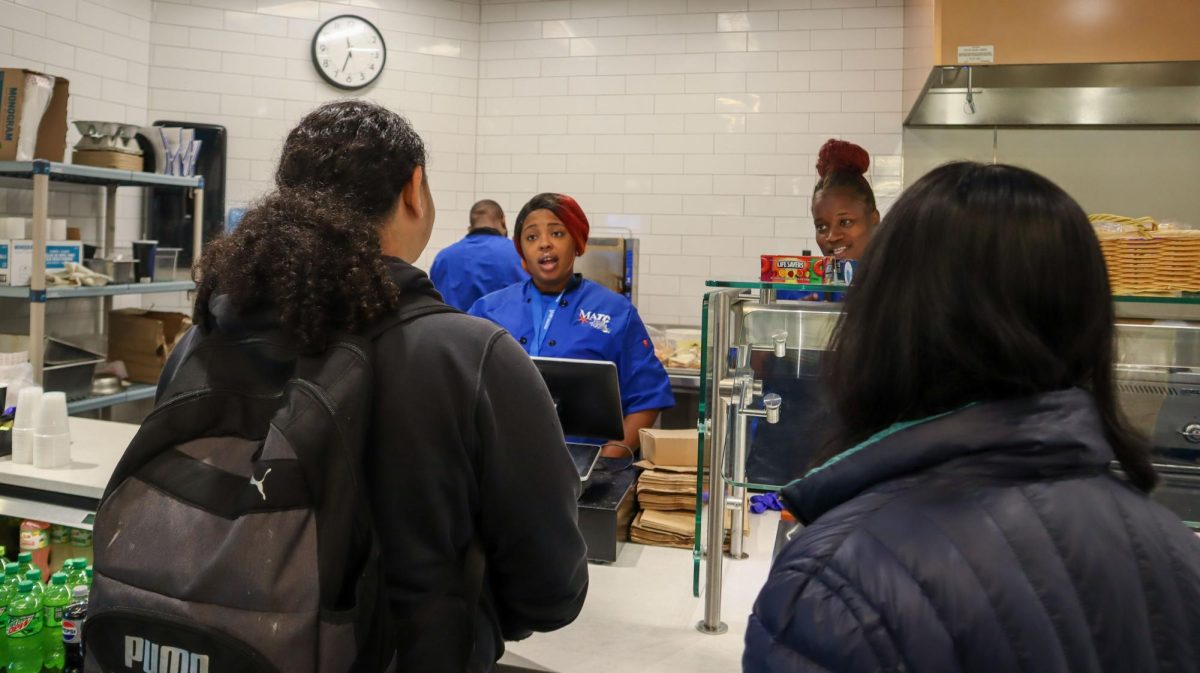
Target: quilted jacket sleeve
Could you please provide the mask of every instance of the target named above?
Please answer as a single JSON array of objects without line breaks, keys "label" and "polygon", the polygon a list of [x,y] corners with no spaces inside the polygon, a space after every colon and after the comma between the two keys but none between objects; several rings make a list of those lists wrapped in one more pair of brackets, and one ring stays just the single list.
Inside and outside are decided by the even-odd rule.
[{"label": "quilted jacket sleeve", "polygon": [[900,663],[896,648],[878,612],[852,584],[826,563],[810,558],[793,558],[776,565],[759,595],[748,625],[743,663],[744,673],[869,673],[898,670]]}]

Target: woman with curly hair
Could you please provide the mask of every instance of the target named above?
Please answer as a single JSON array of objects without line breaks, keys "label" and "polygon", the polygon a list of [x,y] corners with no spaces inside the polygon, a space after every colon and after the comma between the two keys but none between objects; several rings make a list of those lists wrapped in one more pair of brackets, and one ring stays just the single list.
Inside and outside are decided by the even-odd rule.
[{"label": "woman with curly hair", "polygon": [[[536,369],[517,343],[494,324],[445,307],[426,274],[412,266],[429,241],[435,213],[422,140],[403,117],[366,101],[343,101],[325,104],[303,118],[284,143],[273,191],[250,208],[237,231],[212,243],[198,263],[195,327],[173,353],[163,381],[169,381],[176,366],[210,334],[284,333],[300,352],[321,353],[339,333],[367,334],[373,341],[373,386],[364,454],[366,487],[382,551],[385,588],[394,627],[398,671],[492,670],[507,641],[571,623],[581,608],[588,584],[584,542],[576,524],[579,478],[566,451],[553,403]],[[483,550],[486,580],[471,580],[463,570]]]}]

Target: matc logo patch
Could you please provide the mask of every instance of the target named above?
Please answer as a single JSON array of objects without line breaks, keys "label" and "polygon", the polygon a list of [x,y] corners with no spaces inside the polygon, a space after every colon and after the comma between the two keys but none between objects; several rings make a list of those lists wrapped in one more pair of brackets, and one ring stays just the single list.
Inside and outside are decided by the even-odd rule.
[{"label": "matc logo patch", "polygon": [[585,324],[593,328],[606,334],[610,333],[609,325],[611,321],[611,315],[587,311],[580,309],[578,319],[579,324]]}]

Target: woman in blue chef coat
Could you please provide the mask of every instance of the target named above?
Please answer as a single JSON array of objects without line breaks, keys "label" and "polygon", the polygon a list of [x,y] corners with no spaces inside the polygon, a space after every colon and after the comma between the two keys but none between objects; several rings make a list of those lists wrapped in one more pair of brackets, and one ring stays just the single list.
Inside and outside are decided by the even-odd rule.
[{"label": "woman in blue chef coat", "polygon": [[[470,314],[492,320],[506,329],[532,356],[602,360],[617,364],[624,417],[623,446],[635,451],[639,442],[639,429],[652,426],[660,411],[675,405],[667,374],[655,355],[653,345],[638,312],[628,299],[574,273],[574,259],[585,252],[589,229],[587,217],[574,199],[563,194],[545,193],[533,197],[521,210],[515,222],[514,241],[530,279],[482,297],[469,309]],[[601,451],[605,457],[626,456],[625,448],[612,442]]]}]

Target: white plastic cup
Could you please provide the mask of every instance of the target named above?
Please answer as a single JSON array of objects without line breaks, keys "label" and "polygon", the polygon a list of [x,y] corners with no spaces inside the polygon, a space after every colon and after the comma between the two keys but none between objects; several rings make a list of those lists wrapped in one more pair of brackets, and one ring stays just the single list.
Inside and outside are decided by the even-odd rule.
[{"label": "white plastic cup", "polygon": [[70,461],[70,437],[65,392],[44,392],[35,417],[35,428],[33,448],[33,465],[39,468],[56,468],[66,466]]},{"label": "white plastic cup", "polygon": [[44,390],[38,386],[30,386],[20,390],[13,430],[12,443],[12,462],[20,464],[28,464],[32,462],[36,417],[39,413]]},{"label": "white plastic cup", "polygon": [[51,469],[65,467],[70,464],[70,434],[42,434],[38,433],[34,435],[33,456],[33,465],[38,468]]},{"label": "white plastic cup", "polygon": [[43,393],[40,404],[34,418],[35,430],[37,434],[52,435],[69,434],[67,407],[65,393],[60,391]]}]

